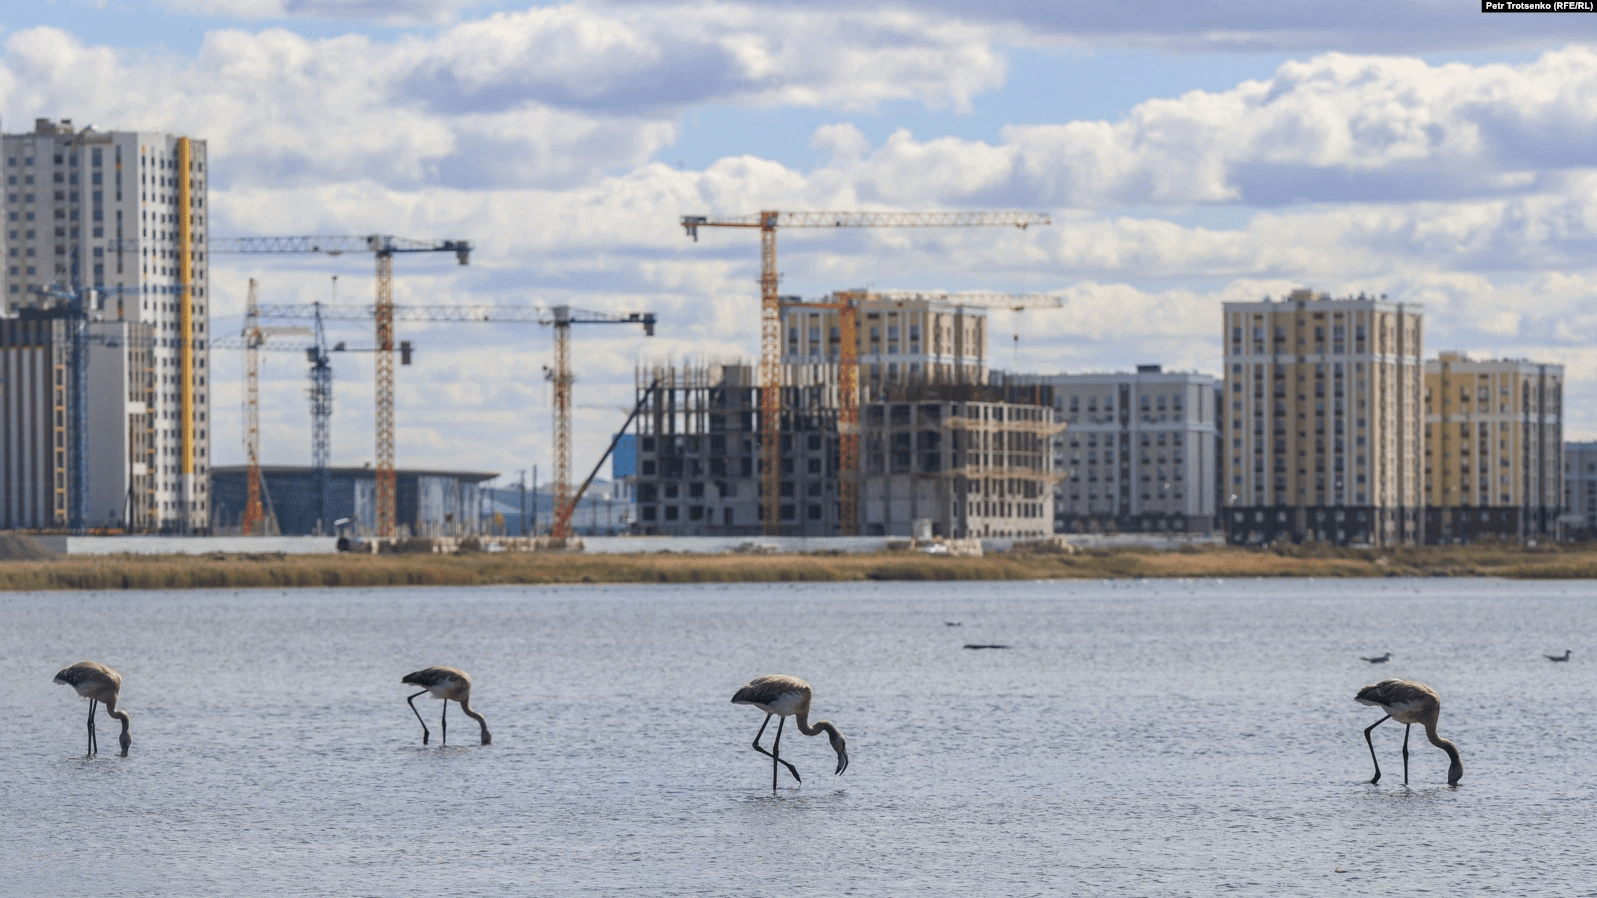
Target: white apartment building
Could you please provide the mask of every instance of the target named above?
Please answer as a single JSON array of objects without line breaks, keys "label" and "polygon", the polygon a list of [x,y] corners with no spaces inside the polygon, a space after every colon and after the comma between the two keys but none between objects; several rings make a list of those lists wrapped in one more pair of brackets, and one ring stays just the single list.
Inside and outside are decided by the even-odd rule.
[{"label": "white apartment building", "polygon": [[[4,183],[3,226],[0,232],[0,309],[9,317],[57,313],[71,303],[63,294],[79,291],[88,321],[145,325],[147,329],[89,325],[89,355],[112,355],[148,371],[106,374],[117,365],[87,364],[89,395],[133,395],[141,382],[153,385],[142,400],[91,403],[84,415],[111,415],[87,431],[127,431],[126,458],[99,445],[88,449],[88,481],[68,503],[82,502],[87,526],[101,526],[119,494],[127,511],[118,526],[184,532],[205,529],[209,514],[210,421],[207,226],[207,155],[205,141],[161,133],[76,129],[69,120],[38,119],[32,132],[0,135]],[[77,438],[64,434],[65,451],[71,456]],[[10,455],[0,455],[0,467],[17,462]],[[137,507],[151,510],[146,518],[132,513]]]},{"label": "white apartment building", "polygon": [[1135,372],[1005,376],[1004,383],[1040,383],[1052,386],[1056,420],[1067,427],[1053,438],[1053,469],[1064,476],[1054,487],[1054,530],[1061,533],[1165,531],[1208,532],[1216,526],[1216,377],[1192,372],[1164,372],[1160,365],[1140,365]]}]

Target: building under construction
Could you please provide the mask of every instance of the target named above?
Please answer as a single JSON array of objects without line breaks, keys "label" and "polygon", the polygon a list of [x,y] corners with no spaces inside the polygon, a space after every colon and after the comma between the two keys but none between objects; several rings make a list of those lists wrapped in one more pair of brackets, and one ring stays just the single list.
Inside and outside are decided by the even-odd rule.
[{"label": "building under construction", "polygon": [[[999,388],[986,384],[984,315],[934,299],[882,302],[839,294],[823,304],[785,301],[777,511],[780,534],[798,536],[873,535],[1034,538],[1053,534],[1051,438],[1061,427],[1053,422],[1051,388],[1045,385]],[[750,364],[659,365],[637,371],[639,397],[654,385],[637,420],[637,533],[681,535],[758,535],[764,532],[758,391]],[[854,331],[858,365],[852,403],[842,384],[850,380],[841,350],[847,332]],[[851,420],[859,439],[856,451],[843,451]]]}]

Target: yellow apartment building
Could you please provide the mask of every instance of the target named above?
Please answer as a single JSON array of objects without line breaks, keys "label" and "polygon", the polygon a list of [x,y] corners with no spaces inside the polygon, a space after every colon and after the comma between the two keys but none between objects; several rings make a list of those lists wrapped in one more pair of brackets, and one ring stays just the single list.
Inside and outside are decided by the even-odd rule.
[{"label": "yellow apartment building", "polygon": [[1426,416],[1425,483],[1426,531],[1432,542],[1466,542],[1485,536],[1520,539],[1554,536],[1563,501],[1562,366],[1518,360],[1474,360],[1459,352],[1445,352],[1425,364],[1425,412]]}]

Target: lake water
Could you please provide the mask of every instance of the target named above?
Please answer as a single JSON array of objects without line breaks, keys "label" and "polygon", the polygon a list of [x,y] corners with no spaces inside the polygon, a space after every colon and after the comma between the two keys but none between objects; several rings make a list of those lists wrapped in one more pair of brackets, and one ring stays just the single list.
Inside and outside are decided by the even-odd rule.
[{"label": "lake water", "polygon": [[[1597,703],[1597,585],[1395,578],[1377,581],[1234,581],[683,586],[0,594],[0,810],[0,895],[203,895],[820,895],[1597,894],[1597,745],[1591,736]],[[815,717],[833,720],[848,738],[852,766],[839,778],[826,739],[785,732],[782,749],[805,779],[770,794],[770,762],[748,747],[764,715],[728,700],[743,682],[770,671],[804,677],[815,687]],[[1391,675],[1427,682],[1442,694],[1441,734],[1458,743],[1466,769],[1459,789],[1445,787],[1446,757],[1414,730],[1409,787],[1402,786],[1401,727],[1389,722],[1375,731],[1384,777],[1375,787],[1361,731],[1381,714],[1351,700],[1358,687]],[[471,720],[452,710],[449,746],[438,747],[437,700],[417,699],[435,734],[426,748],[399,677],[432,663],[465,667],[495,740],[483,748]],[[81,658],[119,669],[135,738],[130,758],[116,757],[116,723],[100,716],[100,757],[83,760],[85,702],[51,676]],[[963,643],[1007,643],[1008,650],[964,651]],[[1358,659],[1391,650],[1385,667]],[[1541,657],[1573,648],[1567,665]]]}]

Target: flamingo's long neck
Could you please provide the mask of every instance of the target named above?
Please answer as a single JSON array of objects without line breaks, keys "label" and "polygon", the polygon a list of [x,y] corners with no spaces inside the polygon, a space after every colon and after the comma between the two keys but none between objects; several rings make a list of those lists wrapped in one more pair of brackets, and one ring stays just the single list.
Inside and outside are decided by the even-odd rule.
[{"label": "flamingo's long neck", "polygon": [[1462,776],[1463,768],[1460,756],[1455,744],[1448,740],[1439,736],[1436,730],[1436,722],[1434,717],[1423,722],[1428,740],[1435,746],[1441,749],[1450,757],[1449,784],[1455,784]]},{"label": "flamingo's long neck", "polygon": [[122,755],[126,756],[131,743],[130,726],[130,716],[127,711],[115,709],[116,699],[112,698],[104,703],[107,715],[121,722],[121,732],[119,739],[122,750]]},{"label": "flamingo's long neck", "polygon": [[801,733],[806,736],[814,736],[824,732],[831,737],[839,736],[838,729],[829,721],[818,721],[812,726],[808,721],[808,702],[798,709],[794,715],[796,724]]},{"label": "flamingo's long neck", "polygon": [[469,695],[463,697],[459,702],[461,709],[465,714],[478,722],[480,727],[482,745],[490,744],[491,738],[484,716],[472,709],[469,704]]}]

